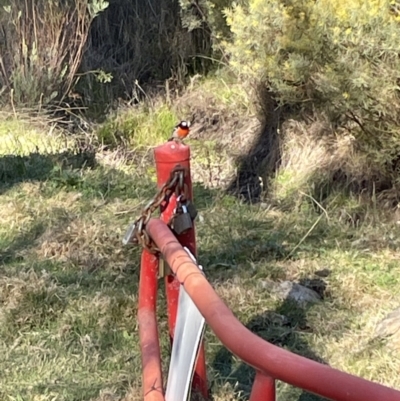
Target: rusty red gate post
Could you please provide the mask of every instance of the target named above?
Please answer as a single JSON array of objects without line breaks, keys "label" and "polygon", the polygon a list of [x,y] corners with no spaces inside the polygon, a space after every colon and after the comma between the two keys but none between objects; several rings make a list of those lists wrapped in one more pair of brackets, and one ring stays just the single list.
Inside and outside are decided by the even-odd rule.
[{"label": "rusty red gate post", "polygon": [[275,380],[274,378],[257,370],[255,379],[253,385],[249,401],[276,401],[276,395]]},{"label": "rusty red gate post", "polygon": [[[190,148],[182,143],[171,141],[155,148],[154,152],[157,174],[157,183],[160,188],[169,178],[173,169],[179,166],[185,169],[185,174],[184,183],[187,189],[187,194],[189,201],[193,198],[191,177],[190,170]],[[165,279],[170,337],[173,342],[176,319],[178,300],[180,285],[179,281],[175,279],[173,275],[167,275]],[[195,391],[200,392],[207,400],[208,396],[208,389],[206,373],[204,342],[202,342],[199,352],[194,374],[192,386]],[[195,237],[195,228],[194,227],[182,235],[177,236],[181,244],[189,249],[191,253],[197,257],[197,253]],[[176,195],[172,195],[168,204],[161,214],[161,220],[168,223],[176,206]]]},{"label": "rusty red gate post", "polygon": [[160,350],[156,311],[158,283],[157,284],[159,262],[158,257],[143,249],[141,260],[141,267],[139,289],[139,295],[138,316],[140,344],[142,352],[143,386],[144,401],[164,401],[164,396]]}]

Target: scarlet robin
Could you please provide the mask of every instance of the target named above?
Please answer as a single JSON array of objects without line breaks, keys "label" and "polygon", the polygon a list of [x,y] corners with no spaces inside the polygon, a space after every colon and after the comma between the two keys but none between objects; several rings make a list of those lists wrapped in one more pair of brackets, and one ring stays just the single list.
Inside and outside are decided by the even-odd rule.
[{"label": "scarlet robin", "polygon": [[181,141],[182,140],[187,137],[190,131],[190,122],[188,121],[182,121],[177,125],[175,127],[172,136],[168,141],[177,140]]}]

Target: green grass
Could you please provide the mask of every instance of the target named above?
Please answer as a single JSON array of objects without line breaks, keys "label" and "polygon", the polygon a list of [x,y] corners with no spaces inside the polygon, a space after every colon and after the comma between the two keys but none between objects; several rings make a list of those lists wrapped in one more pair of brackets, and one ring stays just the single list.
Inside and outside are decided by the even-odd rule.
[{"label": "green grass", "polygon": [[[121,238],[128,223],[134,219],[155,190],[154,171],[149,149],[165,140],[173,121],[174,111],[163,108],[155,112],[134,116],[134,109],[112,119],[130,127],[131,120],[141,127],[128,141],[136,151],[132,153],[120,148],[99,152],[94,163],[66,162],[63,152],[71,150],[69,157],[74,156],[75,144],[53,134],[43,148],[30,148],[28,143],[42,141],[42,135],[34,136],[35,129],[15,121],[0,123],[0,145],[10,131],[7,127],[14,126],[12,143],[18,143],[20,169],[8,169],[11,155],[8,145],[0,150],[0,175],[7,178],[0,183],[0,400],[72,401],[141,400],[141,367],[136,316],[140,249],[122,247]],[[205,143],[193,142],[193,169],[195,202],[201,215],[197,223],[199,257],[208,277],[221,297],[227,302],[241,321],[260,336],[282,347],[354,374],[399,388],[400,353],[374,338],[374,329],[378,321],[399,304],[398,291],[400,278],[400,227],[394,218],[368,210],[363,221],[358,226],[344,218],[347,206],[351,212],[355,202],[335,199],[326,203],[323,213],[306,195],[293,209],[266,208],[263,204],[246,204],[224,194],[218,177],[231,174],[226,170],[234,165],[228,150],[220,147],[216,139]],[[205,337],[210,386],[215,400],[235,400],[248,397],[253,376],[252,371],[229,353],[208,329]],[[262,285],[263,281],[293,280],[301,283],[311,279],[324,281],[326,288],[323,301],[303,309],[268,292]],[[320,399],[278,382],[278,399],[284,401],[303,401]],[[160,312],[161,328],[165,333],[164,297],[160,291]],[[162,338],[164,365],[168,362],[167,337]],[[327,271],[327,277],[318,276],[320,271]],[[288,321],[283,325],[281,315]]]},{"label": "green grass", "polygon": [[132,109],[127,109],[122,112],[120,111],[112,118],[107,121],[98,129],[97,134],[99,141],[106,145],[117,145],[121,143],[127,144],[133,149],[138,150],[151,147],[156,143],[161,143],[171,137],[173,129],[177,122],[177,116],[171,108],[165,105],[157,107],[138,106],[139,112],[132,112]]}]

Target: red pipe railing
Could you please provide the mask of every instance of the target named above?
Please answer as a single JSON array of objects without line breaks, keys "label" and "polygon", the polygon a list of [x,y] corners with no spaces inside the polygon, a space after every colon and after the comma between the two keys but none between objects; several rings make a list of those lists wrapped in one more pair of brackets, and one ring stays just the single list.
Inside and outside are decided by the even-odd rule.
[{"label": "red pipe railing", "polygon": [[[220,341],[233,353],[257,371],[250,396],[250,401],[276,401],[275,379],[279,380],[335,401],[400,401],[400,392],[395,390],[340,371],[292,353],[273,345],[257,336],[240,323],[216,293],[203,274],[193,262],[182,246],[186,246],[192,254],[196,255],[195,227],[176,237],[167,225],[173,215],[179,191],[183,191],[187,199],[192,200],[192,186],[190,172],[190,148],[183,144],[174,141],[155,148],[158,187],[163,187],[177,168],[185,171],[176,190],[161,207],[160,219],[148,219],[150,215],[142,215],[142,223],[138,224],[138,230],[145,229],[172,270],[165,278],[169,333],[173,343],[179,292],[182,285]],[[156,311],[159,269],[159,256],[151,253],[145,249],[142,254],[139,293],[139,309],[138,314],[140,345],[142,354],[143,382],[144,401],[165,401]],[[202,341],[199,351],[192,383],[193,390],[208,398],[204,345]]]},{"label": "red pipe railing", "polygon": [[139,287],[139,296],[138,313],[139,329],[140,345],[142,352],[142,363],[143,379],[144,401],[164,401],[164,392],[161,365],[161,360],[159,340],[156,311],[158,283],[158,271],[159,261],[158,257],[150,253],[146,250],[143,250],[141,260],[141,267]]},{"label": "red pipe railing", "polygon": [[[274,380],[277,379],[310,392],[335,401],[400,401],[400,392],[396,390],[343,372],[292,353],[273,345],[254,334],[238,321],[231,311],[219,297],[205,277],[193,262],[180,243],[165,223],[158,219],[150,219],[146,226],[147,232],[160,250],[179,283],[183,285],[186,291],[196,305],[210,327],[226,348],[256,370],[257,372],[251,395],[251,401],[275,401],[275,387]],[[147,361],[143,374],[144,392],[147,400],[159,400],[162,395],[159,388],[155,388],[154,383],[159,383],[160,375],[159,364],[152,363],[157,356],[158,350],[154,341],[145,342],[148,346],[142,347],[143,361]],[[146,334],[146,338],[156,334],[153,326],[155,315],[154,297],[151,302],[146,303],[146,313],[139,312],[139,323],[143,332],[145,326],[151,328],[153,334]],[[148,271],[141,271],[148,277],[155,272],[153,264],[146,264]],[[140,288],[141,297],[145,294],[147,290]],[[145,281],[141,281],[141,286],[146,285]],[[152,289],[151,294],[155,295]]]}]

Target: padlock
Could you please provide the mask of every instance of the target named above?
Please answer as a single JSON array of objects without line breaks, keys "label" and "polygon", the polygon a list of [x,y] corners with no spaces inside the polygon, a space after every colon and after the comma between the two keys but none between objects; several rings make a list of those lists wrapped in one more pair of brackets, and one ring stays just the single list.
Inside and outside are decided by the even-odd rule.
[{"label": "padlock", "polygon": [[172,228],[177,235],[180,235],[186,232],[193,227],[192,219],[185,205],[179,205],[175,211],[175,215],[172,220]]},{"label": "padlock", "polygon": [[190,216],[193,222],[197,216],[198,214],[198,212],[195,206],[192,202],[188,200],[185,205]]},{"label": "padlock", "polygon": [[136,236],[136,229],[137,227],[135,223],[131,223],[128,228],[122,240],[123,245],[126,245],[130,243],[136,243],[138,242]]},{"label": "padlock", "polygon": [[192,220],[193,221],[194,221],[198,214],[198,212],[194,204],[188,199],[186,195],[182,194],[177,199],[177,205],[179,206],[183,205],[186,206],[188,212]]}]

